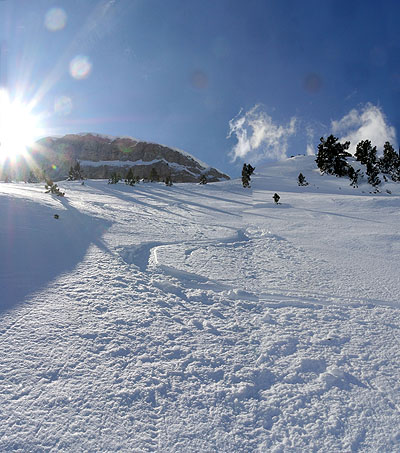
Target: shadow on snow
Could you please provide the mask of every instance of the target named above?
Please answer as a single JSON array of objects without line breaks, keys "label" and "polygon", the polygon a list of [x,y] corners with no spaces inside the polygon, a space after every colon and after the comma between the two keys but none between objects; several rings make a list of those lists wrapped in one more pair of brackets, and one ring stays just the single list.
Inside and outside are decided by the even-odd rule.
[{"label": "shadow on snow", "polygon": [[[0,211],[2,215],[2,222],[0,226],[0,248],[1,252],[0,267],[0,312],[14,308],[23,301],[30,294],[41,289],[60,274],[72,270],[83,258],[90,245],[94,243],[103,248],[100,238],[110,224],[106,221],[87,216],[71,206],[66,199],[60,199],[60,209],[33,202],[22,198],[6,197],[0,197]],[[58,214],[59,218],[55,219],[53,214]]]}]

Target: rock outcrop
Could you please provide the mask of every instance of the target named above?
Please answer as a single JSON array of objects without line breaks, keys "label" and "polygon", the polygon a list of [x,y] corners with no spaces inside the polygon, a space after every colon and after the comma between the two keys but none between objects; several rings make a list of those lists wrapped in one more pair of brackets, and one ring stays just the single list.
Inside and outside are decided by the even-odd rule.
[{"label": "rock outcrop", "polygon": [[158,144],[140,141],[127,137],[115,137],[90,133],[84,134],[69,134],[62,137],[49,137],[39,140],[32,151],[35,155],[35,159],[49,177],[55,180],[65,179],[71,166],[79,162],[86,178],[109,178],[112,173],[117,171],[123,178],[131,167],[135,176],[139,178],[148,178],[153,168],[162,180],[171,175],[173,182],[197,182],[203,173],[210,182],[230,179],[228,175],[222,173],[215,169],[210,167],[183,151]]}]

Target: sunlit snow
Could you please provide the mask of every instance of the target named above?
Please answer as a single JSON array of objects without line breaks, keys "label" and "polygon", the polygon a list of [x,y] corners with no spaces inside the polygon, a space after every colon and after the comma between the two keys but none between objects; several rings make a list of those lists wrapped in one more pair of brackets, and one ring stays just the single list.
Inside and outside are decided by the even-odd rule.
[{"label": "sunlit snow", "polygon": [[[243,189],[239,180],[204,185],[147,183],[134,186],[108,185],[106,181],[60,182],[65,198],[46,195],[42,184],[0,184],[0,249],[2,253],[0,264],[0,392],[1,404],[0,451],[309,452],[400,451],[400,318],[399,313],[400,185],[386,184],[374,195],[366,183],[352,189],[347,179],[319,175],[312,157],[298,157],[257,169],[252,178],[252,189]],[[296,176],[302,171],[310,185],[299,188]],[[279,192],[281,204],[275,205],[271,196]]]}]

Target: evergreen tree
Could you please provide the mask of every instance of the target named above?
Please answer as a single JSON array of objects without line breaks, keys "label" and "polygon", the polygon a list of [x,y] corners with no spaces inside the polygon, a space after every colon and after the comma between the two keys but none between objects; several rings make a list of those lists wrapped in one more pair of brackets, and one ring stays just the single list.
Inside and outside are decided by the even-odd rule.
[{"label": "evergreen tree", "polygon": [[379,170],[377,166],[371,163],[367,163],[367,168],[366,172],[368,176],[368,183],[375,187],[379,185],[381,181],[378,176],[379,174]]},{"label": "evergreen tree", "polygon": [[45,186],[46,192],[44,193],[49,193],[62,197],[66,194],[60,190],[58,186],[54,182],[47,178]]},{"label": "evergreen tree", "polygon": [[356,151],[355,155],[356,159],[366,166],[366,173],[368,176],[368,183],[375,187],[379,185],[381,181],[378,176],[379,174],[379,168],[376,155],[377,151],[376,146],[372,147],[371,140],[363,140],[357,144]]},{"label": "evergreen tree", "polygon": [[67,180],[69,181],[73,181],[74,180],[74,176],[73,167],[71,166],[69,171]]},{"label": "evergreen tree", "polygon": [[80,180],[84,179],[83,177],[83,173],[81,169],[79,161],[78,163],[77,161],[75,165],[70,167],[69,174],[67,179],[70,181]]},{"label": "evergreen tree", "polygon": [[375,165],[377,160],[376,156],[377,152],[376,147],[372,147],[371,140],[362,140],[357,144],[356,149],[355,156],[357,161],[359,161],[364,165]]},{"label": "evergreen tree", "polygon": [[149,178],[151,182],[158,182],[159,180],[159,176],[155,168],[153,166],[151,169]]},{"label": "evergreen tree", "polygon": [[400,149],[399,149],[397,162],[397,166],[393,169],[393,171],[391,175],[393,181],[398,182],[400,182]]},{"label": "evergreen tree", "polygon": [[320,143],[318,146],[318,151],[316,161],[318,168],[323,172],[341,177],[347,174],[348,167],[346,158],[352,155],[346,151],[350,147],[350,142],[340,143],[337,138],[331,134],[326,140],[322,136],[320,139]]},{"label": "evergreen tree", "polygon": [[254,166],[253,168],[251,164],[247,164],[247,172],[250,177],[254,172],[255,168]]},{"label": "evergreen tree", "polygon": [[30,183],[35,183],[39,182],[39,179],[33,171],[31,170],[29,174],[28,181]]},{"label": "evergreen tree", "polygon": [[298,185],[301,186],[306,186],[308,185],[308,181],[307,183],[306,179],[302,173],[299,173],[298,178]]},{"label": "evergreen tree", "polygon": [[250,178],[246,173],[242,171],[242,184],[244,188],[250,188]]},{"label": "evergreen tree", "polygon": [[117,184],[121,179],[120,175],[118,173],[114,172],[113,172],[110,177],[108,181],[108,184]]},{"label": "evergreen tree", "polygon": [[358,182],[360,170],[355,171],[353,167],[349,165],[348,170],[348,175],[350,179],[350,185],[354,187],[358,187]]},{"label": "evergreen tree", "polygon": [[132,168],[130,167],[128,171],[125,179],[125,183],[128,185],[133,186],[135,185],[135,179]]},{"label": "evergreen tree", "polygon": [[255,169],[255,167],[252,167],[251,164],[248,164],[244,163],[242,170],[242,184],[244,188],[249,188],[250,186],[251,176],[253,173]]},{"label": "evergreen tree", "polygon": [[204,185],[207,184],[208,180],[207,182],[207,177],[203,174],[202,174],[199,179],[199,183],[200,185]]},{"label": "evergreen tree", "polygon": [[383,156],[379,160],[379,167],[382,173],[389,174],[395,182],[396,180],[397,182],[400,171],[400,159],[399,154],[397,154],[390,142],[386,141],[384,145]]},{"label": "evergreen tree", "polygon": [[275,204],[279,204],[280,196],[276,193],[274,193],[273,197],[272,197],[275,203]]}]

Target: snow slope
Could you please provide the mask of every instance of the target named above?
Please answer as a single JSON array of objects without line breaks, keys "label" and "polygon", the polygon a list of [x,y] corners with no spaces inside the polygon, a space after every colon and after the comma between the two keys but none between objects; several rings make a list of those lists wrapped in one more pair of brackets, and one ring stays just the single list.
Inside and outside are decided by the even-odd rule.
[{"label": "snow slope", "polygon": [[[105,181],[67,182],[58,184],[67,192],[64,199],[50,197],[38,184],[0,184],[0,251],[1,304],[0,309],[0,451],[268,452],[400,452],[400,315],[398,263],[400,248],[400,185],[388,184],[378,194],[370,194],[366,183],[354,190],[345,179],[319,175],[311,158],[298,157],[256,170],[250,191],[242,188],[239,180],[205,185],[177,184],[170,188],[162,184],[108,185]],[[311,185],[298,188],[297,176],[301,170]],[[277,191],[283,204],[275,205],[271,197]]]}]

